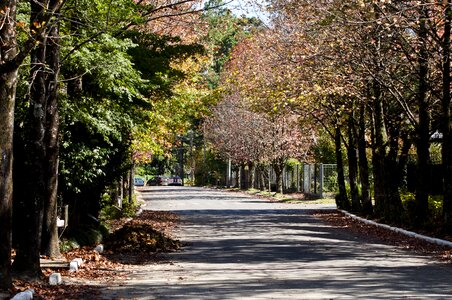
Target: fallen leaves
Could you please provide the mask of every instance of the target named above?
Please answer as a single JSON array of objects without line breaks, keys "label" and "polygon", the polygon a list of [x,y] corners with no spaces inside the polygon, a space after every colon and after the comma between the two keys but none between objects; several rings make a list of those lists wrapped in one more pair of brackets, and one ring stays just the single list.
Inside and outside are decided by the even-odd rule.
[{"label": "fallen leaves", "polygon": [[181,245],[179,241],[171,239],[159,231],[153,229],[153,227],[147,224],[141,224],[131,223],[116,231],[105,244],[107,248],[114,252],[134,252],[139,253],[146,252],[146,253],[175,251],[180,249]]},{"label": "fallen leaves", "polygon": [[[176,215],[168,212],[150,211],[145,211],[133,219],[125,219],[113,221],[109,224],[113,232],[105,244],[106,248],[105,253],[99,253],[88,247],[72,250],[62,255],[69,261],[80,257],[84,263],[79,267],[78,272],[69,272],[69,269],[54,269],[46,268],[42,270],[44,275],[43,279],[35,282],[30,282],[18,280],[13,280],[13,294],[30,289],[35,290],[35,299],[94,299],[99,298],[102,285],[109,282],[125,280],[130,274],[128,264],[143,264],[159,262],[161,259],[157,257],[157,253],[175,251],[181,249],[181,242],[171,237],[172,230],[177,226],[178,219]],[[48,277],[55,272],[61,273],[64,284],[60,286],[52,286],[48,284]]]},{"label": "fallen leaves", "polygon": [[399,233],[377,226],[367,224],[336,211],[323,211],[314,213],[314,216],[334,226],[344,228],[365,237],[390,245],[396,246],[401,249],[412,251],[425,255],[428,255],[435,259],[439,259],[448,263],[452,263],[452,249],[448,247],[445,247]]}]

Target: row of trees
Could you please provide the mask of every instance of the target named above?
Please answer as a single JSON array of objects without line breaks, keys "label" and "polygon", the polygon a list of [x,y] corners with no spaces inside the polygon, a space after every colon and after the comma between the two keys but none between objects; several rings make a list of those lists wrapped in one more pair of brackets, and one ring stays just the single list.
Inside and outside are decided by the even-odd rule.
[{"label": "row of trees", "polygon": [[[251,126],[247,119],[256,120],[262,116],[269,121],[276,116],[298,115],[299,129],[305,140],[322,131],[326,131],[335,143],[340,189],[336,200],[338,207],[369,215],[374,215],[389,222],[400,222],[404,214],[401,196],[406,166],[410,159],[415,160],[417,176],[413,223],[422,226],[428,219],[429,171],[432,161],[432,136],[438,136],[441,147],[440,159],[443,175],[443,226],[450,232],[452,226],[451,131],[450,104],[450,61],[451,1],[397,1],[361,0],[351,1],[269,0],[267,7],[272,23],[236,47],[224,78],[224,88],[229,91],[224,98],[224,102],[231,102],[230,98],[239,98],[240,106],[251,115],[240,119]],[[241,160],[240,156],[226,149],[236,143],[234,150],[242,149],[240,139],[246,139],[255,146],[259,147],[244,131],[230,139],[220,142],[210,139],[226,156]],[[214,129],[220,136],[227,137],[220,129]],[[304,124],[316,124],[317,130]],[[231,116],[229,124],[237,124]]]},{"label": "row of trees", "polygon": [[[163,154],[173,146],[176,135],[183,133],[205,114],[208,105],[212,100],[205,78],[206,70],[212,68],[211,54],[206,33],[209,26],[200,1],[140,0],[136,1],[33,0],[29,1],[1,1],[0,54],[0,150],[1,154],[0,191],[0,288],[8,289],[11,284],[11,269],[17,277],[36,278],[41,275],[39,260],[40,254],[58,256],[57,206],[69,203],[71,228],[76,228],[98,216],[102,194],[110,189],[114,189],[130,176],[134,163],[150,161],[154,155]],[[17,252],[11,267],[12,240]],[[210,8],[222,3],[213,1]]]}]

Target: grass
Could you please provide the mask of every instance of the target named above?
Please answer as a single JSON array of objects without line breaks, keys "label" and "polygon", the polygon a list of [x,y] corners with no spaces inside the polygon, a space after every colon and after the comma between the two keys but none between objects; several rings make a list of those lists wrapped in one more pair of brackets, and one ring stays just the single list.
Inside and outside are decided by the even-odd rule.
[{"label": "grass", "polygon": [[[302,194],[283,194],[275,192],[263,191],[256,189],[249,189],[245,191],[248,194],[268,198],[282,203],[305,204],[330,205],[335,205],[335,199],[330,197],[329,198],[317,199],[306,197]],[[241,191],[239,188],[235,188],[234,188],[228,190]],[[301,195],[302,197],[298,198],[296,197]]]},{"label": "grass", "polygon": [[291,198],[286,198],[280,201],[284,203],[303,204],[311,204],[328,205],[332,205],[336,204],[335,199],[333,198],[313,199],[303,199],[303,200]]}]

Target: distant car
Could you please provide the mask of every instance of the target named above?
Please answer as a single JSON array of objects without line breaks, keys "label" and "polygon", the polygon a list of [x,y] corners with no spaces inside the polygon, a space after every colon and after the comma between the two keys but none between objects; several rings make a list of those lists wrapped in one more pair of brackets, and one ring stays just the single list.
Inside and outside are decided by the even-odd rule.
[{"label": "distant car", "polygon": [[142,178],[136,177],[134,179],[134,185],[137,186],[144,186],[145,184],[144,180]]},{"label": "distant car", "polygon": [[168,185],[171,186],[183,186],[181,177],[177,176],[173,176],[169,178],[168,179]]},{"label": "distant car", "polygon": [[167,178],[163,176],[157,176],[147,181],[146,185],[151,186],[156,186],[167,185],[168,183],[168,178]]},{"label": "distant car", "polygon": [[159,185],[159,179],[160,178],[156,177],[154,178],[153,178],[147,181],[146,185],[149,186],[155,186]]}]

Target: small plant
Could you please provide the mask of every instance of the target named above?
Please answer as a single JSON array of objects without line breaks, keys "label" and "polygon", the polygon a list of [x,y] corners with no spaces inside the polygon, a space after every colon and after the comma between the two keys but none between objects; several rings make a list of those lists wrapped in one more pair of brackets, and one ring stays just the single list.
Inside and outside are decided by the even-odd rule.
[{"label": "small plant", "polygon": [[79,243],[74,239],[72,238],[68,239],[65,239],[61,240],[60,245],[60,251],[63,253],[76,249],[79,249],[80,247]]},{"label": "small plant", "polygon": [[128,201],[127,197],[123,203],[123,205],[121,211],[121,216],[124,217],[132,217],[136,216],[137,211],[139,207],[139,206],[136,201],[135,197],[131,200],[133,201]]}]

